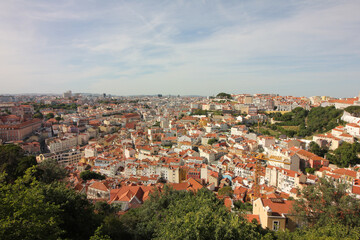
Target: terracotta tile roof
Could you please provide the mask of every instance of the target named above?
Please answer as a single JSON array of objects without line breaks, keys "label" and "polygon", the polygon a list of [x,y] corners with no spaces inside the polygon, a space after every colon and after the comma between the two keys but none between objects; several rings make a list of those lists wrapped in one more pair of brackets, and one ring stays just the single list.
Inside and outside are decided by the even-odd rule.
[{"label": "terracotta tile roof", "polygon": [[269,206],[273,214],[274,213],[279,215],[283,214],[287,214],[290,212],[293,201],[288,200],[284,200],[280,202],[277,202],[271,199],[261,199],[262,202],[264,207]]},{"label": "terracotta tile roof", "polygon": [[250,214],[246,214],[246,216],[245,216],[247,221],[250,222],[254,221],[252,220],[255,219],[260,225],[260,220],[259,215]]},{"label": "terracotta tile roof", "polygon": [[352,193],[355,194],[360,195],[360,186],[353,186],[352,189]]},{"label": "terracotta tile roof", "polygon": [[90,185],[89,184],[89,188],[93,188],[101,191],[109,191],[109,186],[108,188],[107,184],[105,184],[102,182],[96,182],[98,181],[95,182]]}]

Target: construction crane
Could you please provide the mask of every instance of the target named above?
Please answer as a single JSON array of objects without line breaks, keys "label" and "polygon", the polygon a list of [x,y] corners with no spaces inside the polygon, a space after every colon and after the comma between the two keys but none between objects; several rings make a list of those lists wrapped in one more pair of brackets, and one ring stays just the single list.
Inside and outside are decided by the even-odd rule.
[{"label": "construction crane", "polygon": [[260,192],[260,176],[261,168],[261,164],[259,159],[256,159],[255,168],[254,191],[254,200],[255,200],[261,197]]},{"label": "construction crane", "polygon": [[260,153],[255,156],[256,161],[255,165],[254,188],[254,195],[253,193],[254,199],[252,200],[255,200],[261,197],[260,189],[260,185],[261,169],[261,161],[264,157],[263,158],[263,154]]}]

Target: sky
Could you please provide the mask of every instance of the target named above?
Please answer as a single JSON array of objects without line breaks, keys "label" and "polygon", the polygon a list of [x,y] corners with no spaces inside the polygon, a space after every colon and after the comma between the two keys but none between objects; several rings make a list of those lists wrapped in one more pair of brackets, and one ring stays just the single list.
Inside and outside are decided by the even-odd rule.
[{"label": "sky", "polygon": [[162,94],[199,95],[208,96],[223,92],[235,94],[242,93],[276,93],[282,95],[305,96],[323,95],[337,97],[349,97],[358,96],[360,89],[360,0],[325,1],[317,0],[304,1],[294,0],[232,1],[202,0],[143,0],[132,1],[110,0],[50,0],[0,0],[0,94],[33,93],[61,93],[66,91],[120,95]]}]

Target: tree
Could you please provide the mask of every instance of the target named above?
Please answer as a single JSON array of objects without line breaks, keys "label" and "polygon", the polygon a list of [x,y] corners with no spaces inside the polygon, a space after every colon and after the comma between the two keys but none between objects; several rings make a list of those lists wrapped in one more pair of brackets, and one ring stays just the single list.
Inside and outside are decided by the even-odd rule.
[{"label": "tree", "polygon": [[330,152],[326,155],[329,160],[337,165],[337,166],[342,167],[347,167],[350,165],[354,165],[360,162],[360,160],[358,156],[358,154],[360,151],[360,143],[356,142],[352,144],[345,142],[341,144],[341,146],[336,149],[332,154]]},{"label": "tree", "polygon": [[340,239],[347,240],[360,239],[360,231],[359,227],[349,227],[339,223],[332,221],[330,218],[329,221],[326,225],[317,225],[310,228],[306,227],[297,229],[293,232],[289,232],[288,230],[284,231],[280,231],[276,232],[277,239],[282,240],[306,240],[310,239],[329,240],[336,240]]},{"label": "tree", "polygon": [[102,228],[104,227],[100,226],[95,232],[93,236],[90,237],[90,240],[112,240],[112,238],[111,237],[107,235],[102,233]]},{"label": "tree", "polygon": [[319,156],[324,157],[324,156],[327,152],[327,149],[320,148],[320,147],[316,142],[312,141],[311,143],[310,141],[309,150],[309,151]]},{"label": "tree", "polygon": [[111,205],[109,204],[105,201],[97,201],[94,206],[95,210],[96,211],[100,214],[104,216],[110,215],[115,213],[121,210],[117,205]]},{"label": "tree", "polygon": [[86,181],[92,179],[96,179],[101,180],[105,179],[105,176],[104,176],[100,174],[89,170],[86,170],[82,172],[81,171],[80,176],[81,178]]},{"label": "tree", "polygon": [[211,145],[217,142],[217,140],[215,139],[209,139],[208,142],[209,145]]},{"label": "tree", "polygon": [[65,183],[53,180],[50,184],[44,183],[48,181],[39,182],[36,178],[45,179],[40,175],[45,172],[39,172],[36,166],[27,169],[24,175],[19,177],[14,181],[6,181],[6,173],[0,174],[0,239],[85,239],[89,239],[99,225],[100,226],[103,216],[95,214],[93,205],[87,200],[86,195],[79,194],[70,188],[66,187]]},{"label": "tree", "polygon": [[283,126],[299,126],[297,132],[292,130],[288,131],[283,130],[280,128],[276,129],[282,132],[281,133],[291,137],[296,134],[303,137],[312,135],[317,132],[321,133],[328,131],[337,126],[343,111],[335,108],[333,105],[329,107],[317,107],[313,108],[309,111],[302,108],[298,107],[289,112],[282,115],[279,113],[269,114],[277,121],[281,121],[280,123],[276,123],[276,125]]},{"label": "tree", "polygon": [[105,216],[105,217],[102,224],[99,228],[100,228],[100,232],[102,235],[106,235],[110,237],[112,239],[131,239],[131,235],[127,232],[123,224],[119,218],[119,217],[114,214],[109,214]]},{"label": "tree", "polygon": [[356,117],[360,117],[360,106],[350,106],[344,109],[344,110],[349,113],[353,116]]},{"label": "tree", "polygon": [[322,225],[326,225],[330,219],[331,219],[338,223],[351,227],[360,226],[360,201],[348,195],[346,191],[347,185],[340,182],[324,179],[326,178],[320,178],[318,183],[314,185],[310,185],[299,191],[300,195],[300,199],[296,200],[293,206],[293,214],[297,215],[300,221],[307,225],[312,226],[316,224]]},{"label": "tree", "polygon": [[37,164],[34,156],[26,156],[25,153],[22,148],[16,145],[12,144],[7,144],[9,145],[4,145],[0,146],[0,172],[6,171],[4,172],[8,173],[6,175],[6,179],[11,182],[15,181],[18,177],[23,175],[27,168]]},{"label": "tree", "polygon": [[232,99],[232,96],[231,95],[227,93],[222,92],[218,94],[217,95],[216,97],[218,98],[225,99]]},{"label": "tree", "polygon": [[62,180],[68,176],[68,171],[57,163],[56,160],[48,159],[49,160],[45,160],[37,165],[38,174],[38,179],[43,182],[48,184],[55,181],[59,181]]},{"label": "tree", "polygon": [[61,120],[62,120],[62,118],[58,116],[54,118],[56,119],[55,120],[58,122]]},{"label": "tree", "polygon": [[56,181],[50,184],[41,184],[41,194],[44,196],[43,201],[50,203],[57,206],[61,210],[57,213],[57,217],[61,220],[59,226],[63,231],[61,237],[65,239],[80,239],[88,240],[93,233],[101,223],[102,217],[94,213],[94,206],[89,202],[84,194],[79,194],[72,189],[66,187],[65,183]]},{"label": "tree", "polygon": [[314,173],[316,169],[314,168],[306,168],[305,171],[310,174],[314,174]]},{"label": "tree", "polygon": [[6,240],[19,239],[58,239],[63,232],[60,227],[61,220],[58,215],[61,211],[59,206],[50,202],[46,201],[39,184],[32,175],[35,170],[31,167],[24,176],[19,178],[12,184],[6,183],[4,174],[1,175],[0,184],[0,239]]},{"label": "tree", "polygon": [[237,215],[229,213],[221,201],[219,201],[213,193],[204,188],[193,194],[187,194],[183,199],[178,199],[170,204],[168,209],[164,213],[164,221],[161,221],[157,229],[156,227],[155,239],[257,239],[261,238],[261,235],[253,224],[247,222]]},{"label": "tree", "polygon": [[49,113],[46,115],[46,119],[49,119],[54,118],[54,114],[53,113]]},{"label": "tree", "polygon": [[36,118],[43,119],[43,114],[40,112],[36,112],[33,116],[33,118]]},{"label": "tree", "polygon": [[255,225],[247,222],[239,216],[228,211],[220,200],[210,191],[204,188],[199,190],[195,193],[191,192],[175,191],[167,186],[165,186],[161,193],[156,190],[145,203],[139,208],[131,210],[121,217],[121,220],[133,239],[259,239],[264,233],[260,233]]},{"label": "tree", "polygon": [[233,191],[231,186],[227,186],[225,187],[224,187],[220,189],[219,188],[218,195],[221,196],[227,196],[232,197],[233,195]]},{"label": "tree", "polygon": [[253,207],[251,203],[248,202],[244,203],[242,201],[238,200],[236,201],[234,201],[233,206],[234,204],[234,209],[236,210],[245,211],[252,212]]}]

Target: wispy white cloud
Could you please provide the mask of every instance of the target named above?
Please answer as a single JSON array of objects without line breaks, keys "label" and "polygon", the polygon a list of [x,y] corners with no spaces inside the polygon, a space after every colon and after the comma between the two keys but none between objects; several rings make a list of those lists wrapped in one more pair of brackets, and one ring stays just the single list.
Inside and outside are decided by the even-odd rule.
[{"label": "wispy white cloud", "polygon": [[359,90],[352,87],[341,89],[331,80],[325,92],[322,85],[328,79],[347,79],[345,82],[355,84],[359,76],[360,52],[360,3],[356,1],[270,1],[126,1],[68,1],[0,1],[0,83],[3,87],[0,93],[12,92],[37,91],[45,92],[72,89],[76,91],[98,91],[116,94],[168,93],[181,94],[212,94],[222,89],[235,92],[253,92],[257,90],[282,93],[292,90],[294,95],[309,95],[309,88],[298,83],[309,79],[317,83],[312,94],[318,93],[337,95],[354,95]]}]

